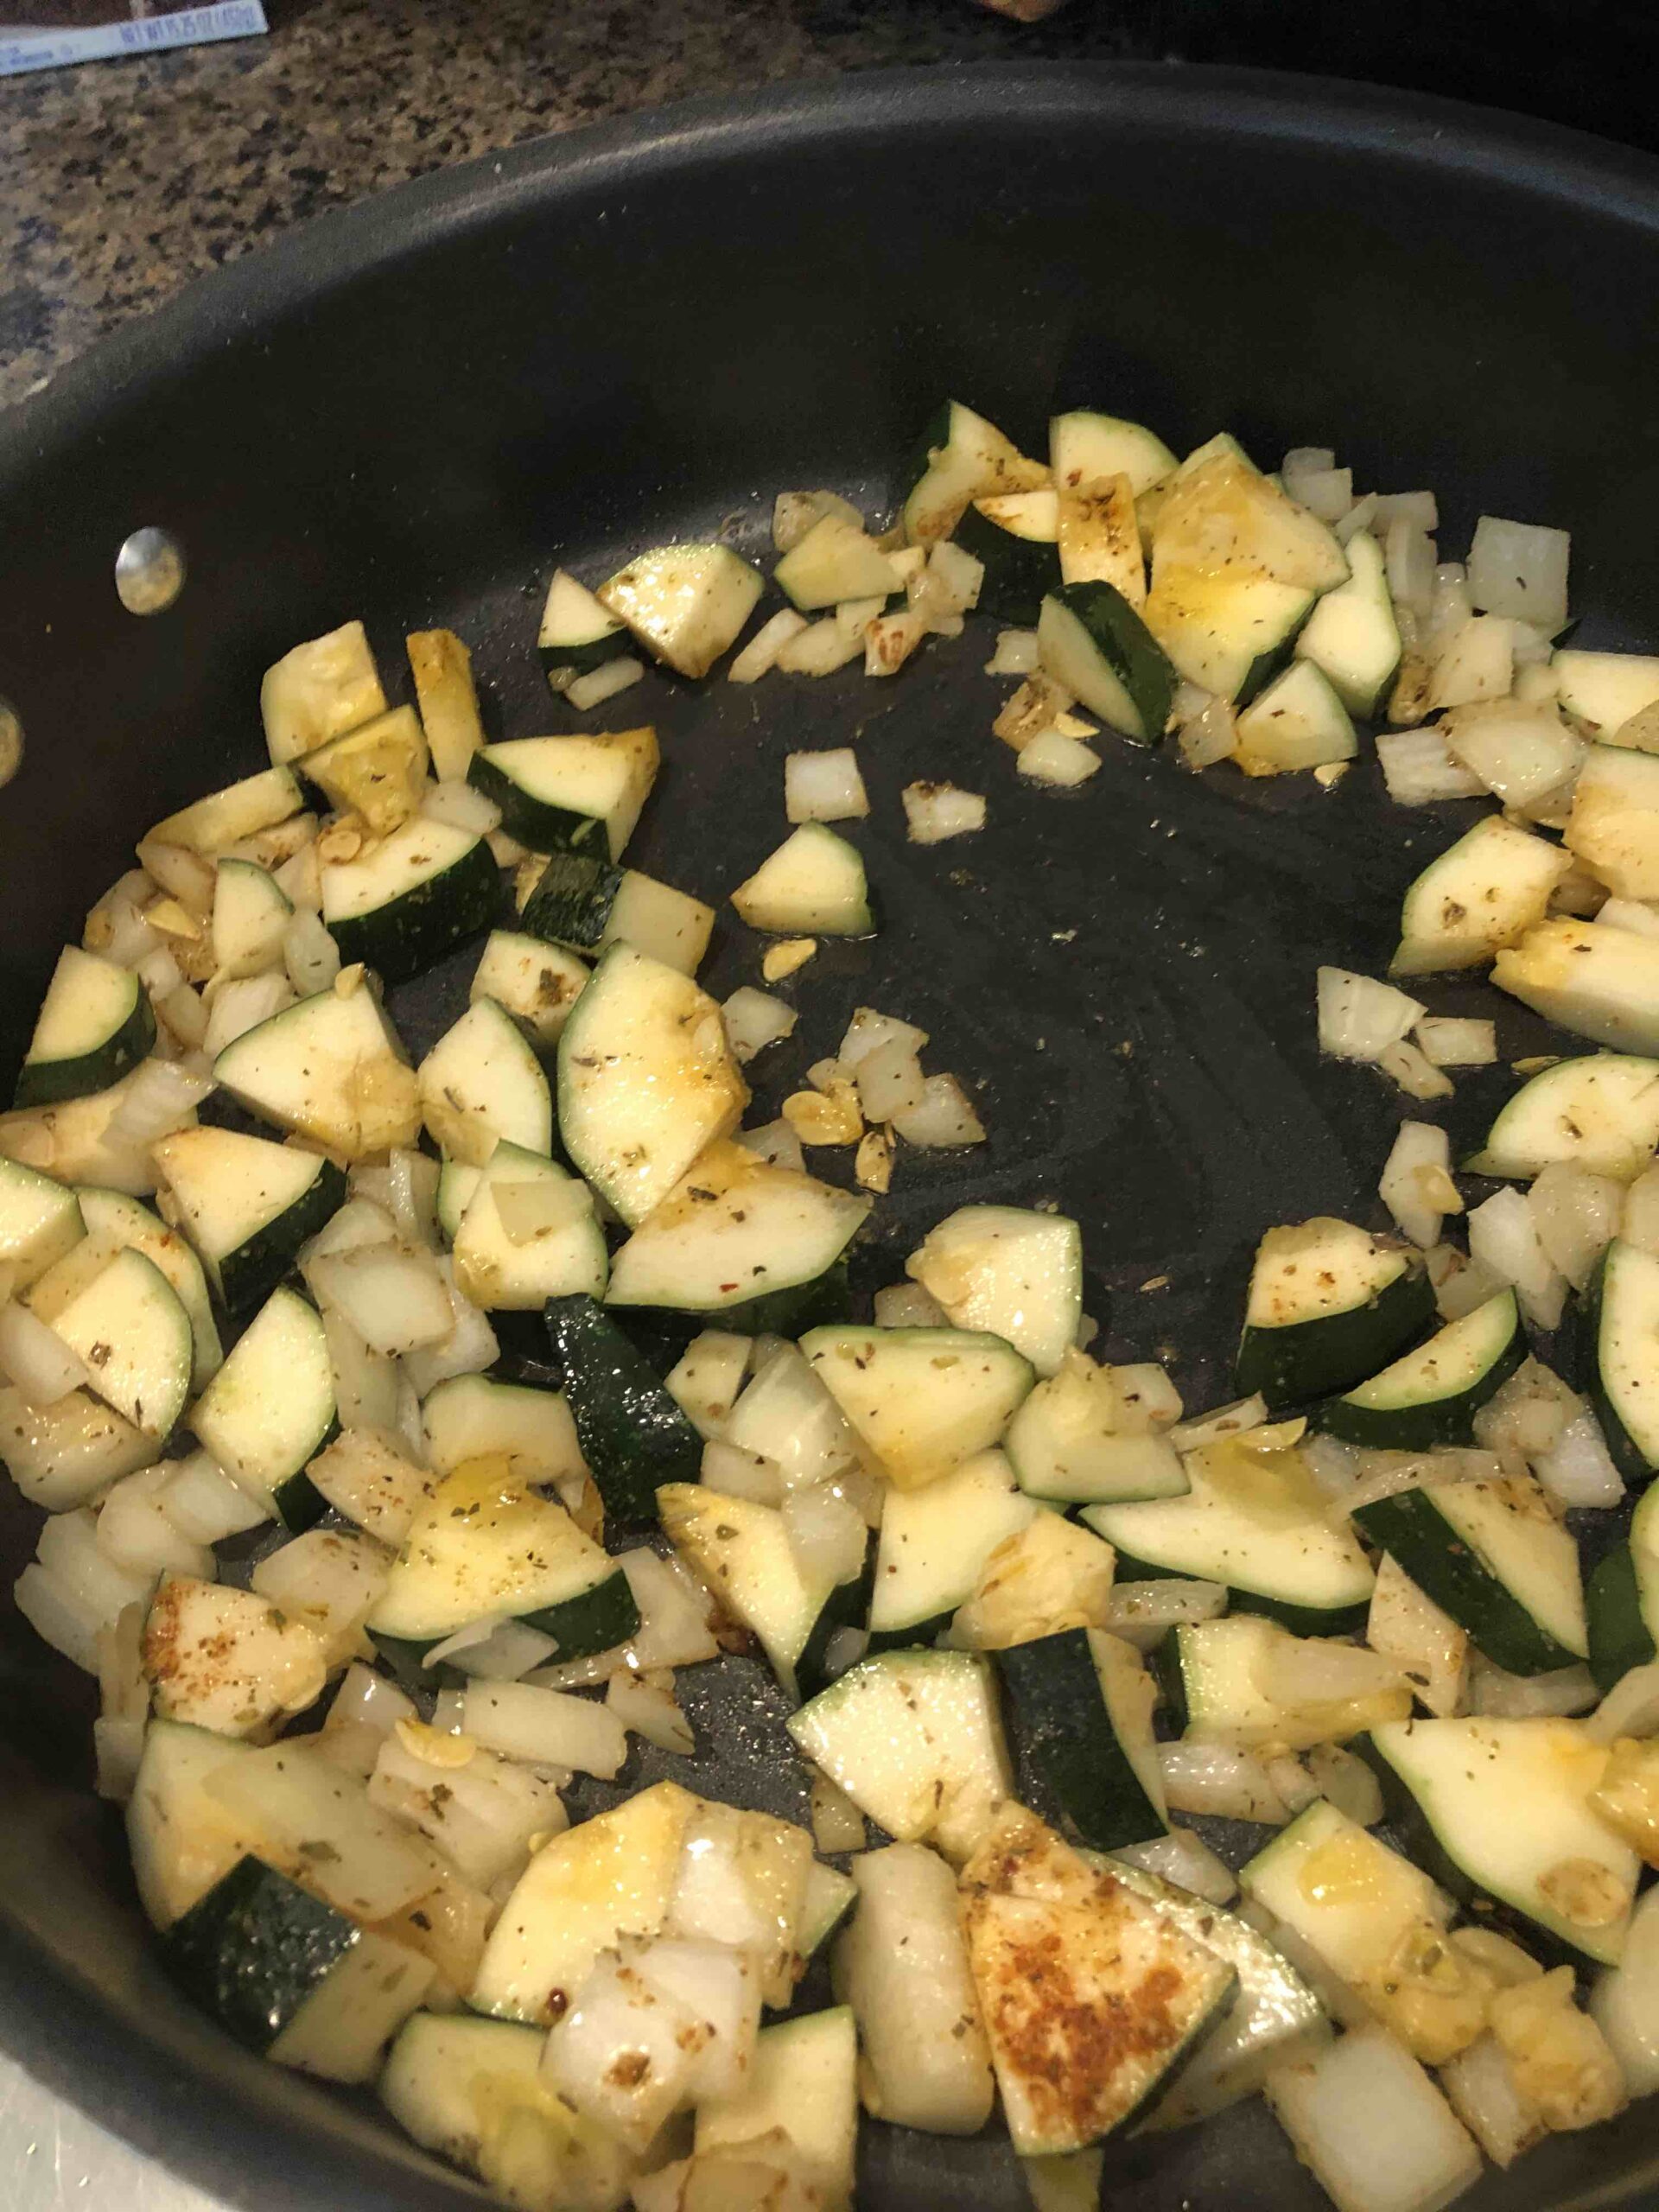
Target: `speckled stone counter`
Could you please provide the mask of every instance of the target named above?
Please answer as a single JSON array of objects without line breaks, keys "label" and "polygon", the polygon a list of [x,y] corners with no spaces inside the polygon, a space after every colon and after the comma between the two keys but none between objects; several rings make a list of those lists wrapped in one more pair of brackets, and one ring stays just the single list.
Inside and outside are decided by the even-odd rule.
[{"label": "speckled stone counter", "polygon": [[270,37],[0,81],[0,404],[19,398],[122,320],[145,310],[192,277],[294,224],[420,174],[535,136],[696,93],[734,90],[785,79],[894,64],[1062,54],[1105,58],[1147,49],[1129,11],[1083,1],[1046,25],[1027,29],[954,0],[272,0]]}]

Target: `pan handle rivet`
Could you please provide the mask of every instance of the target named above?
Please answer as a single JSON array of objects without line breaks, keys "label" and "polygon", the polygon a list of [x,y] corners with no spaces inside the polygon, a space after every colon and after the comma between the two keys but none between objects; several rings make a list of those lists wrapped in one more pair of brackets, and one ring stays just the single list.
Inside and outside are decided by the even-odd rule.
[{"label": "pan handle rivet", "polygon": [[166,610],[176,600],[186,579],[183,550],[170,533],[159,526],[148,526],[133,532],[121,546],[115,563],[115,586],[124,607],[136,615],[151,615]]},{"label": "pan handle rivet", "polygon": [[21,721],[16,713],[3,698],[0,698],[0,787],[12,780],[21,765],[23,753],[23,734]]}]

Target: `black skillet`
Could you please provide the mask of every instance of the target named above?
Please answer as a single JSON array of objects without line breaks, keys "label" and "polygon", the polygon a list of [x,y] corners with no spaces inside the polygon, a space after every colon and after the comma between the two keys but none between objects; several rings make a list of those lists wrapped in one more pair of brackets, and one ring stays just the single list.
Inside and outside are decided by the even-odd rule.
[{"label": "black skillet", "polygon": [[[258,674],[287,645],[360,613],[391,670],[404,628],[451,623],[472,643],[504,734],[560,728],[530,651],[539,588],[556,558],[593,575],[640,543],[724,525],[754,550],[775,489],[830,483],[880,507],[893,461],[943,394],[960,395],[1039,446],[1052,406],[1090,403],[1155,423],[1179,449],[1225,425],[1268,463],[1292,443],[1335,443],[1363,486],[1440,490],[1451,553],[1480,511],[1571,524],[1584,642],[1650,645],[1659,631],[1659,168],[1585,137],[1436,103],[1310,80],[1182,71],[1057,67],[891,75],[679,109],[518,149],[331,218],[198,286],[0,420],[0,685],[26,732],[25,766],[0,801],[0,1046],[10,1071],[52,958],[149,820],[259,762]],[[654,677],[626,703],[662,727],[667,768],[636,850],[639,862],[716,899],[777,841],[782,753],[857,733],[874,811],[859,834],[886,909],[879,940],[825,953],[796,986],[807,1058],[829,1051],[857,1000],[893,1007],[931,1031],[931,1064],[976,1080],[992,1141],[958,1166],[906,1159],[868,1274],[888,1280],[920,1227],[967,1196],[1058,1200],[1084,1223],[1092,1311],[1118,1357],[1171,1351],[1192,1405],[1218,1396],[1249,1243],[1271,1221],[1367,1207],[1399,1106],[1366,1071],[1317,1063],[1311,977],[1317,959],[1379,969],[1402,884],[1460,823],[1391,810],[1368,764],[1332,793],[1181,770],[1109,739],[1098,777],[1069,797],[1032,791],[989,736],[988,625],[879,689],[859,676],[702,690]],[[5,1600],[0,1624],[0,2041],[80,2104],[223,2198],[260,2212],[429,2212],[478,2200],[350,2102],[237,2053],[162,1980],[135,1907],[116,1820],[89,1797],[86,1687],[42,1650]],[[1324,2202],[1257,2105],[1143,2153],[1112,2149],[1105,2201],[1151,2212],[1294,2212]],[[1560,2138],[1466,2200],[1471,2212],[1648,2205],[1659,2195],[1659,2106],[1586,2138]],[[874,2212],[1023,2206],[1005,2141],[963,2144],[868,2127],[861,2202]],[[688,1685],[710,1793],[799,1808],[772,1694],[740,1663]],[[123,611],[111,571],[127,533],[156,524],[177,534],[190,572],[176,607],[148,620]],[[927,852],[906,846],[897,792],[915,776],[947,776],[989,798],[984,835]],[[423,1046],[454,1006],[455,974],[398,1001],[409,1039]],[[722,926],[709,974],[718,993],[754,976],[753,945]],[[1508,1081],[1466,1078],[1452,1113],[1460,1136],[1480,1125]],[[33,1545],[33,1517],[7,1495],[0,1539],[14,1570]],[[1535,1047],[1538,1027],[1499,1009],[1505,1057]],[[1446,1011],[1484,1003],[1468,988],[1433,992]]]}]

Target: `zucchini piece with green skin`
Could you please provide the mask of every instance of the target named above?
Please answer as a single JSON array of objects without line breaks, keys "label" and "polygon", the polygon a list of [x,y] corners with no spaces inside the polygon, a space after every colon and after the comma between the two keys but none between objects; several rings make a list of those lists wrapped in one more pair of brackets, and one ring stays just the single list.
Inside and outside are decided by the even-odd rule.
[{"label": "zucchini piece with green skin", "polygon": [[1610,1751],[1570,1719],[1422,1719],[1373,1731],[1368,1747],[1382,1786],[1389,1818],[1415,1862],[1459,1899],[1481,1893],[1519,1912],[1576,1961],[1613,1965],[1621,1955],[1640,1866],[1635,1852],[1598,1817],[1591,1799],[1605,1768]]},{"label": "zucchini piece with green skin", "polygon": [[1137,423],[1091,410],[1079,410],[1056,416],[1050,422],[1050,454],[1052,475],[1057,485],[1075,489],[1122,474],[1127,475],[1136,498],[1177,471],[1177,456],[1154,433]]},{"label": "zucchini piece with green skin", "polygon": [[178,1294],[155,1262],[137,1249],[121,1249],[54,1314],[49,1325],[88,1367],[93,1393],[143,1433],[165,1439],[180,1420],[188,1399],[194,1354],[189,1319]]},{"label": "zucchini piece with green skin", "polygon": [[1155,1689],[1135,1648],[1101,1630],[1075,1628],[1037,1638],[992,1654],[1004,1698],[1004,1720],[1023,1801],[1096,1851],[1109,1851],[1150,1840],[1168,1832],[1162,1784],[1151,1727]]},{"label": "zucchini piece with green skin", "polygon": [[1424,1484],[1357,1509],[1352,1517],[1370,1540],[1386,1549],[1414,1582],[1460,1627],[1492,1663],[1514,1675],[1549,1673],[1586,1657],[1588,1645],[1577,1546],[1529,1478]]},{"label": "zucchini piece with green skin", "polygon": [[969,503],[979,497],[1039,489],[1049,479],[1046,467],[1024,455],[994,424],[960,403],[947,402],[929,422],[900,476],[904,494],[901,518],[909,544],[926,544],[950,536]]},{"label": "zucchini piece with green skin", "polygon": [[629,654],[632,642],[626,625],[608,610],[593,593],[562,569],[554,572],[546,597],[537,635],[537,654],[547,674],[575,677],[591,673],[609,661]]},{"label": "zucchini piece with green skin", "polygon": [[251,1322],[193,1410],[190,1426],[217,1463],[255,1497],[267,1503],[288,1529],[298,1534],[315,1524],[327,1507],[304,1469],[331,1440],[337,1428],[334,1376],[323,1324],[315,1309],[296,1292],[279,1286]]},{"label": "zucchini piece with green skin", "polygon": [[1419,1450],[1439,1445],[1472,1445],[1475,1416],[1527,1357],[1527,1343],[1514,1293],[1506,1288],[1469,1313],[1443,1326],[1434,1336],[1356,1389],[1318,1408],[1315,1425],[1350,1443],[1376,1448]]},{"label": "zucchini piece with green skin", "polygon": [[810,2169],[824,2212],[851,2212],[859,2114],[858,2043],[852,2008],[840,2005],[773,2024],[760,2031],[746,2086],[730,2099],[703,2101],[697,2107],[693,2145],[698,2157],[731,2146],[734,2152],[775,2130],[784,2131],[798,2158]]},{"label": "zucchini piece with green skin", "polygon": [[1412,1697],[1406,1688],[1375,1689],[1352,1695],[1287,1703],[1262,1688],[1262,1678],[1278,1654],[1294,1659],[1280,1624],[1240,1612],[1225,1619],[1181,1624],[1158,1650],[1159,1674],[1173,1719],[1184,1738],[1250,1750],[1268,1744],[1300,1751],[1317,1744],[1345,1741],[1381,1723],[1409,1716]]},{"label": "zucchini piece with green skin", "polygon": [[664,1484],[657,1494],[656,1511],[672,1543],[719,1599],[723,1608],[756,1637],[780,1683],[791,1696],[799,1696],[804,1675],[821,1688],[823,1649],[834,1628],[861,1622],[868,1599],[862,1577],[836,1586],[824,1574],[803,1571],[795,1559],[779,1510],[752,1500],[728,1496],[691,1480]]},{"label": "zucchini piece with green skin", "polygon": [[472,757],[467,781],[499,807],[505,832],[536,852],[607,853],[613,862],[621,857],[659,770],[659,755],[655,731],[646,727],[613,734],[529,738],[486,746]]},{"label": "zucchini piece with green skin", "polygon": [[1636,1504],[1626,1536],[1609,1549],[1589,1578],[1586,1598],[1590,1668],[1604,1695],[1631,1669],[1659,1659],[1659,1487],[1650,1487]]},{"label": "zucchini piece with green skin", "polygon": [[552,1095],[546,1070],[520,1029],[501,1006],[487,997],[475,996],[465,1012],[435,1044],[421,1064],[417,1077],[423,1117],[428,1129],[449,1160],[482,1167],[499,1142],[510,1142],[530,1153],[550,1154],[554,1134]]},{"label": "zucchini piece with green skin", "polygon": [[441,1166],[435,1205],[436,1217],[441,1230],[452,1244],[466,1211],[483,1177],[483,1167],[470,1162],[446,1159]]},{"label": "zucchini piece with green skin", "polygon": [[1191,1487],[1184,1496],[1136,1503],[1085,1507],[1081,1519],[1117,1550],[1120,1580],[1163,1576],[1224,1582],[1232,1592],[1232,1610],[1262,1614],[1301,1633],[1339,1634],[1362,1625],[1376,1577],[1351,1531],[1331,1519],[1326,1502],[1298,1452],[1254,1434],[1188,1453],[1185,1463]]},{"label": "zucchini piece with green skin", "polygon": [[[1551,896],[1572,864],[1570,854],[1497,815],[1484,817],[1423,869],[1408,887],[1402,908],[1402,938],[1388,971],[1393,976],[1414,976],[1484,965],[1542,921]],[[1493,979],[1507,988],[1501,974]]]},{"label": "zucchini piece with green skin", "polygon": [[404,981],[420,973],[491,925],[499,902],[499,879],[489,844],[472,832],[418,817],[353,861],[327,863],[321,869],[322,919],[334,938],[343,963],[364,963],[389,982]]},{"label": "zucchini piece with green skin", "polygon": [[126,1827],[134,1876],[142,1904],[153,1926],[163,1932],[218,1884],[254,1847],[227,1808],[202,1786],[210,1775],[251,1751],[253,1746],[205,1728],[154,1716],[148,1724],[141,1760],[126,1813]]},{"label": "zucchini piece with green skin", "polygon": [[722,543],[692,543],[665,546],[638,556],[598,589],[597,598],[654,657],[683,676],[703,677],[737,638],[765,587],[760,573]]},{"label": "zucchini piece with green skin", "polygon": [[[453,1252],[456,1287],[483,1312],[539,1311],[549,1298],[579,1294],[602,1297],[608,1268],[605,1239],[586,1186],[552,1160],[502,1141],[493,1154],[454,1231]],[[539,1226],[515,1239],[501,1206],[526,1200],[539,1210]]]},{"label": "zucchini piece with green skin", "polygon": [[906,1273],[933,1297],[954,1327],[999,1335],[1026,1357],[1041,1377],[1053,1376],[1075,1341],[1082,1310],[1082,1246],[1079,1225],[1066,1217],[1007,1206],[980,1205],[960,1208],[937,1225],[906,1262]]},{"label": "zucchini piece with green skin", "polygon": [[1161,741],[1173,702],[1176,677],[1168,655],[1137,611],[1109,582],[1090,581],[1058,586],[1044,598],[1036,620],[1042,668],[1111,728],[1135,742],[1153,747]]},{"label": "zucchini piece with green skin", "polygon": [[1559,916],[1534,922],[1519,941],[1500,949],[1493,963],[1491,982],[1537,1013],[1574,1034],[1619,1052],[1659,1056],[1659,942],[1638,931]]},{"label": "zucchini piece with green skin", "polygon": [[792,1716],[786,1726],[798,1749],[898,1842],[933,1841],[947,1857],[959,1861],[975,1849],[992,1823],[997,1806],[1012,1795],[1013,1783],[998,1715],[990,1661],[979,1655],[938,1649],[879,1653],[857,1662]]},{"label": "zucchini piece with green skin", "polygon": [[962,1910],[973,1974],[1013,2147],[1023,2158],[1079,2152],[1142,2115],[1174,2079],[1177,2069],[1232,2005],[1238,1986],[1236,1970],[1111,1869],[1084,1859],[1020,1807],[1008,1806],[963,1872]]},{"label": "zucchini piece with green skin", "polygon": [[497,930],[487,939],[469,989],[469,999],[491,998],[518,1021],[540,1054],[555,1046],[573,1004],[588,981],[590,970],[584,961],[526,932]]},{"label": "zucchini piece with green skin", "polygon": [[773,570],[774,581],[796,608],[808,613],[829,609],[845,601],[886,598],[903,587],[888,556],[861,527],[840,514],[825,513],[783,557]]},{"label": "zucchini piece with green skin", "polygon": [[298,644],[266,671],[262,681],[259,702],[271,761],[279,766],[385,712],[387,704],[362,621],[354,620],[321,637]]},{"label": "zucchini piece with green skin", "polygon": [[1559,681],[1560,702],[1571,714],[1592,725],[1600,742],[1615,742],[1622,724],[1659,698],[1659,657],[1567,648],[1554,652],[1550,664]]},{"label": "zucchini piece with green skin", "polygon": [[1234,575],[1179,569],[1154,577],[1144,612],[1145,626],[1179,676],[1238,704],[1248,703],[1289,658],[1302,626],[1317,601],[1312,590],[1260,575]]},{"label": "zucchini piece with green skin", "polygon": [[203,1389],[222,1363],[223,1351],[201,1262],[186,1238],[137,1200],[122,1192],[89,1187],[79,1193],[88,1235],[140,1251],[160,1269],[177,1294],[189,1320],[193,1339],[192,1389]]},{"label": "zucchini piece with green skin", "polygon": [[143,838],[143,843],[170,844],[207,855],[215,855],[232,846],[288,821],[303,807],[303,794],[295,773],[286,766],[276,766],[205,797],[156,823]]},{"label": "zucchini piece with green skin", "polygon": [[719,1007],[688,977],[623,944],[605,953],[564,1027],[558,1046],[558,1122],[569,1160],[630,1228],[638,1227],[664,1199],[706,1147],[734,1129],[750,1096],[729,1050]]},{"label": "zucchini piece with green skin", "polygon": [[152,1148],[162,1186],[228,1311],[235,1315],[262,1301],[287,1274],[301,1247],[319,1231],[346,1198],[344,1171],[323,1155],[222,1128],[200,1126],[162,1139]]},{"label": "zucchini piece with green skin", "polygon": [[1332,1217],[1316,1217],[1303,1224],[1272,1229],[1260,1242],[1253,1265],[1244,1325],[1235,1367],[1236,1385],[1242,1397],[1261,1393],[1272,1409],[1339,1392],[1374,1374],[1419,1338],[1434,1317],[1434,1293],[1415,1255],[1386,1244],[1360,1228]]},{"label": "zucchini piece with green skin", "polygon": [[49,983],[15,1089],[13,1106],[22,1109],[86,1096],[111,1088],[148,1056],[156,1039],[156,1020],[149,995],[136,972],[70,945],[62,950]]},{"label": "zucchini piece with green skin", "polygon": [[1345,548],[1351,571],[1348,581],[1325,593],[1296,639],[1295,653],[1323,671],[1347,711],[1369,721],[1378,718],[1398,667],[1402,652],[1400,632],[1389,590],[1382,550],[1370,532],[1360,530],[1349,537]]},{"label": "zucchini piece with green skin", "polygon": [[1498,1178],[1530,1180],[1552,1165],[1563,1164],[1622,1179],[1641,1173],[1659,1147],[1659,1060],[1602,1052],[1561,1060],[1528,1080],[1494,1118],[1483,1149],[1465,1162],[1465,1172]]},{"label": "zucchini piece with green skin", "polygon": [[367,1930],[257,1859],[247,1856],[174,1925],[165,1939],[163,1958],[173,1978],[237,2040],[274,2062],[342,2082],[360,2083],[375,2079],[387,2044],[420,2004],[436,1972],[432,1962],[404,1946]]},{"label": "zucchini piece with green skin", "polygon": [[1595,1270],[1583,1303],[1580,1323],[1586,1385],[1610,1453],[1622,1475],[1633,1484],[1646,1484],[1659,1467],[1659,1258],[1633,1245],[1617,1240],[1607,1248]]},{"label": "zucchini piece with green skin", "polygon": [[984,1452],[918,1491],[891,1490],[886,1499],[878,1543],[869,1618],[870,1650],[931,1645],[957,1610],[972,1597],[986,1562],[1000,1543],[1026,1526],[1039,1509],[1017,1486],[1012,1470],[1001,1451]]},{"label": "zucchini piece with green skin", "polygon": [[1259,776],[1293,772],[1353,760],[1359,744],[1347,711],[1330,681],[1313,662],[1293,660],[1238,716],[1235,765],[1246,775]]},{"label": "zucchini piece with green skin", "polygon": [[290,901],[267,870],[243,859],[221,858],[217,864],[212,924],[213,954],[218,975],[232,978],[251,976],[280,966],[283,938],[294,911]]},{"label": "zucchini piece with green skin", "polygon": [[450,1474],[468,1458],[505,1452],[517,1478],[537,1486],[555,1485],[582,1476],[584,1466],[572,1416],[564,1398],[556,1392],[482,1374],[454,1376],[434,1386],[422,1404],[426,1462],[439,1474]]},{"label": "zucchini piece with green skin", "polygon": [[246,1032],[219,1052],[213,1065],[214,1078],[242,1104],[268,1122],[316,1141],[332,1153],[350,1159],[416,1142],[419,1129],[418,1089],[391,1027],[373,991],[365,987],[342,995],[334,988],[309,996]]},{"label": "zucchini piece with green skin", "polygon": [[49,1177],[22,1164],[0,1155],[0,1266],[11,1270],[15,1291],[22,1291],[67,1254],[84,1235],[86,1225],[76,1192]]},{"label": "zucchini piece with green skin", "polygon": [[1163,1434],[1122,1431],[1123,1403],[1110,1371],[1075,1351],[1067,1355],[1056,1376],[1039,1383],[1010,1421],[1003,1444],[1022,1490],[1033,1498],[1062,1504],[1131,1502],[1185,1495],[1190,1485],[1179,1454]]},{"label": "zucchini piece with green skin", "polygon": [[521,918],[527,936],[566,950],[594,956],[621,941],[685,974],[693,975],[706,949],[714,918],[713,910],[691,896],[634,870],[621,868],[584,854],[567,852],[551,855],[525,903]]},{"label": "zucchini piece with green skin", "polygon": [[397,708],[305,754],[301,771],[328,806],[360,817],[371,836],[380,838],[398,830],[418,812],[426,790],[429,759],[426,734],[420,717],[412,707]]},{"label": "zucchini piece with green skin", "polygon": [[800,1349],[865,1445],[898,1489],[918,1489],[1001,1440],[1013,1414],[1032,1389],[1035,1378],[1029,1363],[1001,1338],[982,1332],[944,1329],[888,1329],[842,1326],[815,1329],[801,1338]]},{"label": "zucchini piece with green skin", "polygon": [[583,1455],[607,1511],[630,1525],[648,1524],[657,1519],[657,1492],[663,1484],[697,1482],[701,1471],[702,1440],[646,1361],[592,1296],[579,1294],[547,1301],[545,1323]]},{"label": "zucchini piece with green skin", "polygon": [[1046,596],[1061,587],[1056,494],[1051,490],[996,495],[975,500],[965,510],[953,534],[954,543],[982,564],[984,573],[978,601],[981,610],[1008,623],[1028,627],[1035,623]]},{"label": "zucchini piece with green skin", "polygon": [[606,1302],[614,1306],[667,1308],[702,1314],[747,1306],[771,1293],[797,1290],[811,1284],[833,1268],[869,1213],[871,1201],[766,1160],[741,1144],[722,1138],[709,1147],[615,1254]]},{"label": "zucchini piece with green skin", "polygon": [[826,824],[812,822],[800,825],[730,897],[738,917],[755,930],[783,935],[812,934],[860,938],[873,935],[876,928],[863,859],[855,848]]},{"label": "zucchini piece with green skin", "polygon": [[639,1614],[624,1572],[558,1503],[538,1494],[525,1473],[504,1468],[501,1453],[485,1452],[458,1465],[417,1504],[410,1533],[365,1624],[377,1648],[406,1678],[432,1683],[433,1669],[421,1668],[426,1653],[472,1622],[493,1617],[519,1621],[555,1638],[563,1662],[626,1643],[639,1630]]},{"label": "zucchini piece with green skin", "polygon": [[[716,1316],[721,1330],[757,1338],[770,1336],[795,1338],[814,1328],[846,1322],[853,1309],[846,1255],[842,1255],[819,1275],[797,1285],[779,1287],[721,1307]],[[658,1306],[642,1306],[630,1308],[642,1324],[659,1331],[671,1341],[684,1342],[709,1316],[703,1311]]]}]

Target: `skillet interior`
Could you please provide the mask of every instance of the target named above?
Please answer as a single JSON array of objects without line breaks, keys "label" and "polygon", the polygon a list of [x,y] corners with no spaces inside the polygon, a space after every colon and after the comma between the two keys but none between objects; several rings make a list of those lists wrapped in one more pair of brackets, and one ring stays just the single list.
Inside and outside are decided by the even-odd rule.
[{"label": "skillet interior", "polygon": [[[258,673],[286,645],[360,612],[390,671],[404,628],[445,621],[469,639],[505,735],[557,727],[530,650],[539,588],[556,557],[590,575],[639,544],[721,524],[756,550],[774,489],[827,481],[879,505],[891,463],[942,393],[963,396],[1031,442],[1053,404],[1106,404],[1191,444],[1224,423],[1266,460],[1294,442],[1334,442],[1365,485],[1438,487],[1452,550],[1482,510],[1571,524],[1585,643],[1651,640],[1658,435],[1648,389],[1659,309],[1659,194],[1650,162],[1542,128],[1300,79],[1062,67],[894,77],[671,112],[537,146],[407,188],[219,275],[0,422],[0,690],[20,710],[30,749],[0,814],[0,1048],[14,1064],[51,959],[150,819],[259,761]],[[1332,794],[1180,771],[1109,740],[1100,775],[1075,796],[1030,791],[988,731],[995,701],[976,639],[875,688],[859,677],[702,690],[654,677],[625,702],[662,728],[668,766],[632,858],[715,899],[777,842],[781,753],[857,734],[875,810],[858,835],[886,903],[883,936],[822,957],[798,989],[807,1058],[830,1050],[857,1001],[891,1005],[932,1031],[930,1065],[981,1078],[991,1144],[964,1166],[906,1164],[868,1274],[891,1280],[916,1230],[966,1196],[1058,1199],[1084,1223],[1090,1296],[1119,1357],[1171,1347],[1190,1404],[1216,1397],[1252,1240],[1270,1221],[1366,1206],[1398,1108],[1366,1072],[1318,1065],[1311,1007],[1314,961],[1380,966],[1402,883],[1468,817],[1395,814],[1368,764]],[[160,1979],[138,1923],[115,1821],[86,1797],[88,1700],[7,1605],[0,1612],[0,2036],[97,2113],[238,2205],[437,2208],[476,2200],[346,2103],[234,2053]],[[1154,2164],[1114,2151],[1107,2202],[1249,2211],[1324,2203],[1258,2107],[1168,2144]],[[1582,2140],[1563,2137],[1466,2200],[1473,2210],[1649,2203],[1659,2183],[1659,2107]],[[868,2129],[863,2203],[874,2209],[1024,2204],[1007,2150]],[[734,1669],[693,1694],[711,1793],[796,1802],[765,1686]],[[149,522],[179,534],[191,576],[176,609],[149,622],[123,613],[110,582],[116,545]],[[896,794],[915,775],[949,776],[990,797],[985,836],[927,853],[906,847]],[[423,1047],[454,1010],[466,967],[397,1003],[409,1041]],[[722,928],[707,975],[718,995],[755,975],[753,944]],[[0,1505],[7,1581],[32,1547],[33,1519],[8,1491]],[[1484,1122],[1503,1078],[1461,1084],[1454,1134]],[[1536,1048],[1537,1025],[1503,1009],[1504,1057]],[[1489,1010],[1465,986],[1434,992],[1437,1010]]]}]

